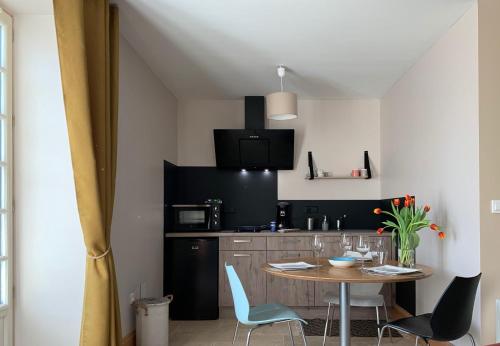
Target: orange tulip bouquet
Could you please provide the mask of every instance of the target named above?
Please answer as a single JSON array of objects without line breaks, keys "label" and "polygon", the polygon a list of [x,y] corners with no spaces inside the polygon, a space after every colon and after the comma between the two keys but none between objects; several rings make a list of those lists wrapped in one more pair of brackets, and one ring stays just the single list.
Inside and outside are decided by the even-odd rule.
[{"label": "orange tulip bouquet", "polygon": [[407,267],[414,267],[415,263],[415,248],[419,245],[420,239],[418,232],[424,228],[429,228],[434,231],[438,232],[437,234],[440,239],[444,239],[447,235],[440,230],[439,226],[427,219],[427,214],[430,210],[430,206],[426,205],[422,207],[416,207],[414,198],[406,194],[404,202],[404,206],[400,207],[401,199],[393,199],[391,202],[392,212],[383,210],[379,208],[374,209],[374,213],[378,215],[383,214],[391,216],[394,220],[387,220],[381,223],[385,226],[380,228],[376,231],[380,235],[387,228],[392,229],[392,236],[393,240],[399,236],[399,246],[398,253],[399,265]]}]

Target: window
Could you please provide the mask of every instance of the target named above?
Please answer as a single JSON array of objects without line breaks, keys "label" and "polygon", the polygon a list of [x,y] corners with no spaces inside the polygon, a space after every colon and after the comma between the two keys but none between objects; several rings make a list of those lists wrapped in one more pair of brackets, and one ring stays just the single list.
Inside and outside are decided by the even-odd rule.
[{"label": "window", "polygon": [[12,18],[0,8],[0,346],[8,346],[12,345],[12,279],[12,220],[13,209],[12,196],[12,104]]}]

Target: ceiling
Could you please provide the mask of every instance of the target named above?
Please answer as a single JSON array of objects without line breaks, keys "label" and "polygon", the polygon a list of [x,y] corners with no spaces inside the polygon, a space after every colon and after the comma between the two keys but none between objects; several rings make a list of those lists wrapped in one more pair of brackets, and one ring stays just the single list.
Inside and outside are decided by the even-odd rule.
[{"label": "ceiling", "polygon": [[[347,98],[380,97],[470,8],[475,0],[169,0],[113,0],[119,5],[121,13],[121,31],[124,36],[171,91],[179,98],[238,98],[245,95],[263,95],[279,89],[279,80],[276,74],[276,64],[284,64],[290,69],[285,79],[285,90],[297,92],[301,98]],[[51,0],[0,0],[9,9],[15,13],[51,12]]]}]

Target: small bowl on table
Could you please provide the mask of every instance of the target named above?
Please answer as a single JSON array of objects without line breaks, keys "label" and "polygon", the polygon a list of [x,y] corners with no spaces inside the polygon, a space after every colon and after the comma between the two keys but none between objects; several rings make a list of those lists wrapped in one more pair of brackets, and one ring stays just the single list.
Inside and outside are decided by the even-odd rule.
[{"label": "small bowl on table", "polygon": [[331,265],[338,268],[347,268],[351,267],[356,263],[356,259],[353,257],[332,257],[328,259],[328,260]]}]

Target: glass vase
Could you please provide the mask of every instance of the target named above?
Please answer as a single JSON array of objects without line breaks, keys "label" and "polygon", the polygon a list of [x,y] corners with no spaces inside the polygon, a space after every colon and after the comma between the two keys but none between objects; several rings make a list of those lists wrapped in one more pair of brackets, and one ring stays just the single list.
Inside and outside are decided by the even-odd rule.
[{"label": "glass vase", "polygon": [[398,248],[398,265],[402,267],[413,268],[415,267],[415,249],[411,248]]}]

